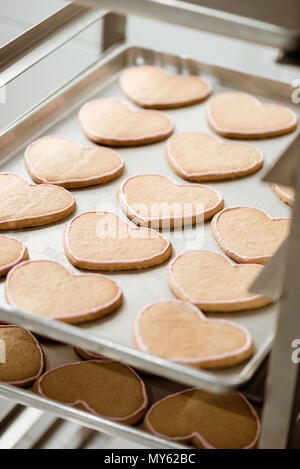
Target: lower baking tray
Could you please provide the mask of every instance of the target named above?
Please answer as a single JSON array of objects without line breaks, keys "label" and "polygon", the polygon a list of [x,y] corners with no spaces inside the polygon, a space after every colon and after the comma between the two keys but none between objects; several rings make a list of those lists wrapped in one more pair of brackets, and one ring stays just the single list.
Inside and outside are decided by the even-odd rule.
[{"label": "lower baking tray", "polygon": [[[166,264],[156,268],[134,272],[108,273],[117,282],[124,292],[124,304],[117,312],[100,320],[76,327],[54,321],[45,320],[13,309],[7,305],[1,291],[0,320],[25,326],[42,335],[126,362],[136,367],[187,385],[198,386],[214,392],[222,392],[239,387],[249,380],[270,349],[274,337],[278,305],[274,305],[253,311],[209,315],[214,318],[225,318],[247,327],[254,339],[255,353],[250,360],[241,365],[224,370],[205,371],[191,368],[134,350],[132,339],[132,328],[135,316],[141,308],[154,301],[174,298],[166,282]],[[125,67],[135,64],[152,64],[164,67],[172,72],[200,74],[212,84],[214,93],[229,90],[243,90],[256,95],[264,100],[286,104],[298,113],[297,107],[290,100],[291,88],[289,84],[198,62],[193,60],[137,47],[122,46],[106,54],[101,60],[4,131],[0,136],[0,154],[1,170],[14,172],[30,180],[24,166],[23,156],[26,145],[38,137],[49,134],[70,137],[87,146],[92,145],[80,130],[77,119],[77,112],[82,103],[92,98],[103,97],[123,98],[118,85],[119,74]],[[286,136],[253,142],[265,155],[265,168],[252,176],[227,182],[209,183],[224,196],[225,206],[248,205],[263,209],[272,216],[282,217],[292,215],[289,207],[279,200],[267,184],[262,182],[261,178],[296,136],[296,132]],[[15,231],[11,234],[28,245],[31,260],[50,258],[61,262],[71,269],[63,250],[62,234],[68,220],[47,227]],[[126,167],[123,178],[139,173],[157,172],[182,182],[171,170],[164,156],[165,142],[146,146],[119,150],[125,161]],[[172,241],[175,256],[187,250],[203,248],[221,252],[211,233],[210,222],[183,230],[164,231],[164,235]],[[77,214],[87,210],[119,210],[116,198],[116,190],[122,179],[100,186],[73,191],[78,204]],[[175,132],[198,131],[211,133],[205,118],[205,102],[189,107],[166,111],[175,124]],[[0,395],[5,386],[1,385]]]}]

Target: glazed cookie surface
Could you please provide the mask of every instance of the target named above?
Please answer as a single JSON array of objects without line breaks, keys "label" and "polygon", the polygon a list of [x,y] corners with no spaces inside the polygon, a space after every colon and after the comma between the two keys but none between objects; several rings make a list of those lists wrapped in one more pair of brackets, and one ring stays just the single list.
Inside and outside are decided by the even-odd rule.
[{"label": "glazed cookie surface", "polygon": [[212,220],[212,230],[216,240],[225,253],[239,263],[248,263],[265,264],[278,248],[288,234],[290,226],[290,218],[272,218],[265,211],[255,208],[243,206],[227,208],[218,213]]},{"label": "glazed cookie surface", "polygon": [[199,223],[207,220],[223,208],[224,204],[222,196],[214,189],[208,186],[193,184],[178,184],[168,177],[157,174],[143,174],[127,178],[120,186],[118,192],[118,199],[121,207],[125,214],[137,224],[142,226],[170,228],[174,226],[181,226]]},{"label": "glazed cookie surface", "polygon": [[67,138],[51,136],[46,136],[30,144],[27,148],[24,155],[26,167],[31,178],[37,183],[49,183],[68,188],[79,188],[108,182],[113,180],[120,176],[124,169],[124,162],[120,155],[113,150],[102,147],[95,147],[85,148],[73,140]]},{"label": "glazed cookie surface", "polygon": [[210,99],[206,107],[208,121],[211,127],[219,134],[229,138],[252,139],[274,137],[288,133],[294,130],[297,126],[298,121],[295,113],[286,107],[274,104],[264,104],[250,94],[241,92],[229,92],[220,94]]},{"label": "glazed cookie surface", "polygon": [[122,301],[122,292],[116,283],[111,279],[100,274],[73,274],[61,264],[54,261],[38,260],[24,262],[13,268],[8,275],[5,284],[5,292],[8,303],[21,310],[50,319],[55,319],[72,324],[81,323],[99,318],[117,309]]},{"label": "glazed cookie surface", "polygon": [[155,435],[184,443],[193,443],[197,448],[216,449],[245,449],[256,448],[260,431],[260,423],[256,412],[252,406],[242,394],[234,393],[223,395],[212,394],[198,389],[188,389],[169,396],[155,403],[147,412],[144,422],[145,428]]},{"label": "glazed cookie surface", "polygon": [[137,348],[145,352],[160,356],[166,359],[184,364],[201,368],[222,368],[233,366],[246,360],[253,354],[253,344],[251,336],[246,329],[232,322],[221,320],[208,320],[196,307],[189,303],[180,301],[162,301],[151,304],[140,312],[136,318],[134,326],[134,338]]},{"label": "glazed cookie surface", "polygon": [[23,387],[30,386],[35,380],[39,378],[43,371],[45,366],[44,354],[40,345],[31,332],[21,327],[9,325],[0,325],[0,348],[3,353],[0,354],[0,382],[4,382],[8,384]]},{"label": "glazed cookie surface", "polygon": [[26,246],[21,242],[17,240],[7,236],[0,235],[0,277],[5,276],[9,271],[13,267],[17,264],[27,259],[28,259],[28,251]]},{"label": "glazed cookie surface", "polygon": [[76,217],[70,222],[65,231],[64,242],[65,251],[69,260],[73,265],[84,268],[94,270],[119,270],[138,269],[145,268],[160,264],[169,258],[172,253],[172,244],[159,233],[155,231],[142,228],[132,228],[115,214],[108,212],[86,212]]},{"label": "glazed cookie surface", "polygon": [[177,175],[186,180],[198,182],[205,181],[230,179],[249,175],[255,172],[262,167],[264,159],[261,151],[250,145],[239,143],[226,143],[217,137],[202,133],[184,133],[175,135],[168,140],[166,148],[166,152],[167,160],[170,166]]},{"label": "glazed cookie surface", "polygon": [[101,417],[107,418],[117,422],[133,425],[141,419],[145,413],[148,403],[147,395],[144,383],[131,367],[112,360],[104,359],[72,363],[58,367],[47,372],[39,379],[35,386],[36,391],[41,395],[68,405],[82,409]]},{"label": "glazed cookie surface", "polygon": [[271,184],[271,187],[278,197],[282,200],[287,204],[291,206],[293,206],[295,198],[295,192],[294,188],[286,186],[275,184]]},{"label": "glazed cookie surface", "polygon": [[166,139],[173,131],[173,125],[167,115],[160,112],[151,110],[141,111],[137,111],[127,102],[114,99],[97,99],[87,103],[80,109],[79,116],[79,122],[82,130],[89,139],[97,143],[116,146],[132,146],[152,143]]},{"label": "glazed cookie surface", "polygon": [[167,273],[168,282],[171,289],[177,298],[190,302],[201,309],[208,312],[223,312],[247,310],[259,308],[272,302],[271,300],[260,295],[254,294],[249,291],[250,286],[263,269],[261,265],[256,264],[246,265],[240,265],[234,264],[226,257],[212,251],[200,250],[196,250],[183,253],[176,257],[169,265]]},{"label": "glazed cookie surface", "polygon": [[75,211],[76,205],[73,195],[64,188],[47,184],[35,185],[30,184],[24,179],[16,174],[6,173],[0,173],[0,230],[15,229],[45,225],[56,222],[65,218]]},{"label": "glazed cookie surface", "polygon": [[202,101],[211,93],[211,85],[205,80],[193,75],[174,75],[160,68],[151,66],[136,66],[128,69],[123,72],[120,78],[120,86],[125,95],[139,106],[147,108],[162,109],[182,107]]}]

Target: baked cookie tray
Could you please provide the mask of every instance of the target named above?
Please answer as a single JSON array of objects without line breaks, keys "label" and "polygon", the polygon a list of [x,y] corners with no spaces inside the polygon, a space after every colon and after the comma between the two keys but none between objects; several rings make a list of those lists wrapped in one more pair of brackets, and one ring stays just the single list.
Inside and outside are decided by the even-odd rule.
[{"label": "baked cookie tray", "polygon": [[[68,345],[51,342],[46,343],[45,348],[48,369],[60,364],[79,360],[72,347],[77,346],[128,363],[133,366],[164,378],[147,377],[145,382],[150,383],[151,401],[188,386],[196,386],[218,393],[238,388],[251,378],[269,351],[274,337],[278,304],[249,312],[210,314],[210,318],[225,318],[245,326],[253,336],[256,351],[252,358],[243,364],[223,370],[205,371],[177,364],[136,350],[132,340],[132,329],[135,316],[145,305],[158,300],[174,299],[166,280],[166,264],[151,269],[106,274],[118,282],[124,294],[124,303],[117,312],[100,320],[78,326],[47,320],[13,309],[5,303],[2,280],[0,300],[0,321],[24,326],[37,333]],[[230,90],[239,90],[251,93],[265,101],[286,104],[298,114],[297,106],[290,101],[291,89],[290,84],[198,62],[194,60],[138,47],[120,46],[104,54],[99,61],[15,122],[0,135],[0,171],[15,172],[31,182],[24,165],[23,155],[26,145],[44,135],[57,135],[71,138],[86,146],[92,145],[80,130],[77,118],[77,112],[82,103],[96,97],[112,97],[125,99],[118,86],[119,73],[126,67],[136,64],[151,64],[163,67],[173,72],[199,74],[212,84],[214,94]],[[254,145],[264,152],[265,164],[263,169],[248,177],[226,182],[208,183],[223,195],[226,206],[247,205],[263,209],[273,217],[291,216],[291,209],[280,200],[266,183],[262,182],[262,177],[283,152],[296,139],[297,131],[289,135],[277,138],[253,141]],[[88,210],[109,210],[119,214],[125,220],[133,225],[119,209],[116,197],[116,190],[121,181],[132,174],[155,172],[168,176],[179,182],[184,182],[175,175],[166,162],[165,153],[165,142],[133,148],[118,149],[125,162],[125,171],[122,177],[111,183],[72,191],[77,201],[76,215]],[[76,421],[97,430],[132,439],[145,445],[155,447],[180,448],[180,444],[158,438],[145,432],[138,427],[126,427],[41,397],[30,392],[0,383],[0,396],[28,405],[55,412],[58,416]],[[70,219],[41,228],[13,231],[9,234],[27,244],[31,259],[53,259],[61,262],[71,270],[76,271],[67,260],[63,247],[63,230]],[[174,250],[173,257],[187,250],[203,248],[221,252],[211,232],[210,222],[183,230],[163,231],[164,235],[173,243]],[[175,123],[175,132],[201,131],[212,134],[205,118],[205,102],[193,106],[165,111]]]}]

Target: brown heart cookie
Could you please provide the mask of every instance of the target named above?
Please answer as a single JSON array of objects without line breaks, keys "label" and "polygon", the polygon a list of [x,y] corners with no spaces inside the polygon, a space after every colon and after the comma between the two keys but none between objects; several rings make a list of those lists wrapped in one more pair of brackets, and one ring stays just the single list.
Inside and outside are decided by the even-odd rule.
[{"label": "brown heart cookie", "polygon": [[98,354],[91,352],[87,350],[76,347],[74,349],[78,355],[86,360],[100,359],[105,357]]},{"label": "brown heart cookie", "polygon": [[173,131],[173,125],[167,115],[157,111],[148,110],[146,111],[136,111],[127,102],[114,99],[97,99],[87,103],[80,109],[79,116],[79,122],[83,132],[90,140],[107,145],[122,146],[133,146],[157,142],[166,139]]},{"label": "brown heart cookie", "polygon": [[11,325],[0,325],[0,381],[12,385],[23,387],[30,386],[35,380],[39,378],[43,371],[45,366],[44,354],[42,349],[38,342],[30,331],[20,327]]},{"label": "brown heart cookie", "polygon": [[156,436],[162,437],[184,443],[191,443],[200,449],[247,449],[254,448],[258,441],[260,430],[260,423],[256,411],[244,396],[239,393],[233,393],[221,395],[206,392],[199,389],[188,389],[168,396],[157,402],[148,410],[144,422],[145,428]]},{"label": "brown heart cookie", "polygon": [[21,242],[17,240],[7,236],[0,235],[0,277],[5,276],[9,271],[13,267],[17,264],[27,259],[28,259],[28,254],[27,247]]},{"label": "brown heart cookie", "polygon": [[160,264],[169,258],[172,253],[172,244],[159,233],[155,231],[142,228],[132,228],[115,214],[108,212],[86,212],[74,218],[69,224],[66,229],[64,239],[64,245],[66,254],[69,260],[73,265],[84,268],[94,270],[119,270],[138,269],[145,268]]},{"label": "brown heart cookie", "polygon": [[296,114],[286,107],[274,104],[263,104],[253,96],[247,93],[237,92],[228,92],[216,96],[210,99],[206,107],[208,121],[211,127],[219,134],[229,138],[252,139],[273,137],[285,134],[294,130],[297,126],[298,120]]},{"label": "brown heart cookie", "polygon": [[192,75],[174,75],[160,68],[151,66],[136,66],[126,70],[121,74],[120,81],[120,85],[122,90],[126,96],[138,105],[145,108],[162,109],[182,107],[202,101],[211,94],[211,86],[207,81]]},{"label": "brown heart cookie", "polygon": [[232,322],[221,320],[208,320],[196,307],[189,303],[180,301],[161,301],[149,305],[138,314],[134,326],[134,338],[137,348],[145,352],[160,356],[166,359],[188,365],[206,369],[213,368],[221,368],[233,366],[246,360],[253,354],[253,344],[251,336],[246,329]]},{"label": "brown heart cookie", "polygon": [[95,415],[125,424],[132,425],[139,421],[145,413],[148,405],[148,399],[144,383],[131,367],[112,360],[104,359],[72,363],[60,366],[45,373],[38,381],[35,388],[40,395],[89,412]]},{"label": "brown heart cookie", "polygon": [[295,198],[295,191],[293,187],[291,187],[275,184],[271,184],[271,187],[281,200],[282,200],[287,204],[291,206],[293,206]]},{"label": "brown heart cookie", "polygon": [[186,180],[198,182],[204,181],[230,179],[245,176],[253,173],[262,167],[264,159],[261,151],[250,145],[239,143],[225,143],[217,137],[202,133],[184,133],[173,136],[169,139],[166,148],[166,154],[168,162],[170,166],[176,174]]},{"label": "brown heart cookie", "polygon": [[18,309],[50,319],[54,319],[73,324],[81,323],[99,318],[116,310],[122,302],[122,292],[116,283],[111,279],[100,274],[73,274],[58,262],[45,260],[25,261],[14,268],[9,272],[6,280],[5,289],[6,298],[9,304]]},{"label": "brown heart cookie", "polygon": [[65,218],[75,211],[76,205],[73,195],[64,188],[47,184],[35,185],[30,184],[24,179],[16,174],[6,173],[0,173],[0,230],[16,229],[28,227],[32,227],[44,225],[56,222]]},{"label": "brown heart cookie", "polygon": [[202,222],[209,219],[224,207],[224,202],[222,196],[214,189],[208,186],[193,184],[178,184],[170,178],[157,174],[143,174],[127,178],[120,186],[118,192],[118,199],[121,207],[125,214],[137,224],[154,228],[171,228],[175,226],[183,226]]},{"label": "brown heart cookie", "polygon": [[218,213],[212,221],[212,231],[219,245],[228,256],[240,263],[248,263],[265,264],[278,248],[288,234],[290,225],[290,218],[272,218],[265,211],[258,209],[244,206],[227,208]]},{"label": "brown heart cookie", "polygon": [[178,256],[169,264],[167,276],[169,285],[176,297],[182,300],[189,301],[204,311],[213,312],[221,312],[247,310],[259,308],[272,302],[271,300],[260,295],[250,293],[249,289],[255,278],[260,274],[263,267],[257,264],[245,265],[237,265],[232,263],[225,257],[212,251],[200,250],[186,252]]},{"label": "brown heart cookie", "polygon": [[85,148],[73,140],[66,138],[54,136],[46,136],[30,144],[27,148],[24,155],[26,168],[32,179],[37,183],[49,183],[68,188],[76,188],[85,187],[108,182],[117,178],[123,173],[124,167],[124,161],[118,153],[111,149],[103,147],[95,147]]}]

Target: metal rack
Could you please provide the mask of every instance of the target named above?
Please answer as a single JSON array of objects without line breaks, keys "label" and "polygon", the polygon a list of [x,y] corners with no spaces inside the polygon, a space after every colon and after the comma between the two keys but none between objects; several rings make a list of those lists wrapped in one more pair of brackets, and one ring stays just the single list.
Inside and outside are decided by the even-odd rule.
[{"label": "metal rack", "polygon": [[[51,116],[59,120],[67,110],[66,106],[73,107],[89,93],[96,78],[108,78],[108,64],[113,64],[115,72],[125,61],[126,51],[119,48],[125,40],[126,20],[122,13],[133,13],[168,22],[245,39],[295,52],[298,47],[300,35],[299,31],[227,13],[223,13],[181,1],[164,0],[81,0],[75,3],[97,7],[102,10],[88,10],[78,5],[70,5],[57,14],[54,22],[51,18],[18,38],[0,51],[2,84],[8,83],[91,24],[99,20],[103,20],[102,37],[103,56],[101,74],[97,77],[98,63],[73,82],[71,87],[67,86],[41,104],[22,118],[0,136],[2,140],[0,159],[17,151],[25,141],[30,126],[33,136],[47,125],[50,109],[52,113],[55,101],[60,102]],[[297,286],[293,285],[299,277],[296,254],[298,248],[300,224],[294,216],[290,238],[287,261],[289,274],[284,282],[284,294],[281,302],[278,333],[271,362],[262,429],[261,447],[283,447],[296,445],[296,419],[299,409],[295,398],[298,388],[298,366],[291,361],[291,340],[298,328],[300,333],[300,320],[293,305],[297,304]],[[246,369],[243,380],[227,379],[223,376],[219,379],[208,373],[173,364],[165,360],[142,353],[104,338],[93,336],[84,330],[61,323],[44,320],[1,305],[0,319],[5,320],[10,316],[13,322],[29,328],[37,333],[117,359],[185,384],[198,386],[213,392],[220,392],[235,388],[249,379],[258,366]],[[35,395],[23,390],[0,384],[0,396],[34,407],[55,412],[59,417],[75,420],[88,427],[116,435],[121,435],[150,446],[174,448],[183,447],[174,443],[154,437],[138,429],[125,427]],[[268,80],[268,85],[279,95],[288,93],[289,86]],[[192,60],[182,59],[182,63],[191,70],[197,66]],[[295,214],[300,206],[300,188],[298,188],[295,205]],[[259,360],[259,364],[271,346],[272,337],[263,351]],[[26,51],[19,49],[24,40],[29,40],[30,48]],[[213,67],[203,64],[201,72],[211,73]],[[223,80],[230,82],[232,75],[225,70]],[[291,392],[281,388],[283,376]],[[259,88],[254,77],[249,77],[248,83]],[[119,13],[110,13],[101,9],[109,8]],[[151,52],[144,51],[142,55],[151,58]],[[281,405],[282,412],[277,412]],[[163,57],[153,53],[155,57]],[[278,182],[286,182],[279,178]]]}]

